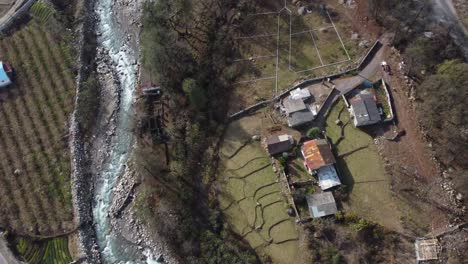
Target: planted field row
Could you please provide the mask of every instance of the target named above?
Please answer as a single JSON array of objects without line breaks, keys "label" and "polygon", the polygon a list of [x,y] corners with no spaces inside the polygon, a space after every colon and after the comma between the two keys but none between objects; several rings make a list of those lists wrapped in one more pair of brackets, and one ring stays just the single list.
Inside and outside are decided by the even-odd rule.
[{"label": "planted field row", "polygon": [[0,41],[0,50],[3,60],[8,60],[16,72],[16,77],[12,86],[0,91],[2,101],[0,105],[0,166],[0,195],[11,198],[7,201],[3,198],[0,202],[0,225],[20,234],[35,235],[47,235],[66,232],[74,228],[70,184],[70,160],[67,139],[69,115],[73,109],[75,91],[72,70],[69,65],[70,58],[61,50],[61,40],[50,34],[46,26],[33,21],[26,27]]},{"label": "planted field row", "polygon": [[68,247],[68,242],[67,238],[63,237],[51,239],[45,240],[35,241],[23,238],[18,238],[16,242],[16,250],[25,261],[30,264],[64,264],[72,262],[72,259]]}]

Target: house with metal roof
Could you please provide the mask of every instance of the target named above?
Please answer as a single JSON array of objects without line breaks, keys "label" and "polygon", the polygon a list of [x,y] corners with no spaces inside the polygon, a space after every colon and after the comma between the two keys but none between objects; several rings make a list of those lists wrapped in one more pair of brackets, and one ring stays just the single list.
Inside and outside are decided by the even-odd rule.
[{"label": "house with metal roof", "polygon": [[351,99],[350,112],[354,119],[354,123],[355,127],[360,127],[375,124],[381,122],[382,118],[380,114],[376,104],[376,100],[374,96],[370,94],[362,93]]},{"label": "house with metal roof", "polygon": [[273,136],[269,137],[266,141],[267,149],[269,154],[271,155],[275,155],[281,153],[286,152],[292,149],[294,145],[294,140],[291,135],[283,134],[285,135]]},{"label": "house with metal roof", "polygon": [[290,96],[284,99],[282,102],[283,107],[282,108],[283,112],[285,112],[287,116],[288,126],[291,127],[297,127],[309,123],[313,121],[315,117],[314,112],[315,109],[310,109],[311,106],[306,104],[305,101],[311,97],[310,91],[307,89],[302,89],[298,88],[290,92]]},{"label": "house with metal roof", "polygon": [[285,111],[287,115],[289,115],[295,112],[301,111],[303,110],[307,110],[307,108],[303,100],[301,99],[295,99],[287,98],[283,100],[284,111]]},{"label": "house with metal roof", "polygon": [[0,61],[0,88],[2,88],[12,84],[11,77],[12,69],[9,64],[4,62]]},{"label": "house with metal roof", "polygon": [[287,119],[288,125],[290,127],[297,127],[311,122],[314,120],[314,116],[312,112],[309,110],[300,110],[302,111],[295,112],[289,115]]},{"label": "house with metal roof", "polygon": [[331,150],[331,148],[326,139],[314,139],[316,140],[311,140],[304,143],[301,149],[302,154],[304,158],[304,164],[307,170],[312,174],[317,174],[320,186],[322,190],[326,190],[336,186],[342,185],[334,165],[336,161]]},{"label": "house with metal roof", "polygon": [[308,170],[312,172],[313,171],[325,166],[334,164],[336,162],[334,158],[333,154],[327,140],[323,139],[316,139],[305,142],[304,143],[301,150]]},{"label": "house with metal roof", "polygon": [[323,193],[318,193],[306,196],[306,198],[308,206],[310,213],[313,218],[318,218],[323,217],[329,215],[333,215],[337,213],[337,208],[335,200],[333,196],[332,192],[321,192]]}]

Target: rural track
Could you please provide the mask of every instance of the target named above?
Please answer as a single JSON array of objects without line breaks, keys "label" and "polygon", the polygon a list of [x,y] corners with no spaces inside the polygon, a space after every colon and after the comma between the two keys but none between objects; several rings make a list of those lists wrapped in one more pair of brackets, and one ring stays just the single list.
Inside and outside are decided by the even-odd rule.
[{"label": "rural track", "polygon": [[6,29],[7,29],[9,23],[10,23],[14,20],[19,16],[23,15],[25,11],[29,9],[29,7],[24,7],[27,5],[31,6],[37,0],[19,0],[21,1],[16,1],[13,6],[12,5],[8,12],[3,15],[0,19],[0,32],[5,30]]},{"label": "rural track", "polygon": [[24,263],[17,260],[16,259],[13,254],[10,250],[7,245],[7,243],[4,238],[2,233],[0,233],[0,264],[22,264]]}]

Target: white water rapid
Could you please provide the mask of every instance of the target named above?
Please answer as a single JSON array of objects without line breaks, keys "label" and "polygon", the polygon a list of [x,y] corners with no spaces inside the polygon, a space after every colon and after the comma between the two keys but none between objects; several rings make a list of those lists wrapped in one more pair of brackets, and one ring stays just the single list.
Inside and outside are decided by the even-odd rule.
[{"label": "white water rapid", "polygon": [[97,31],[101,33],[98,39],[98,44],[108,52],[115,71],[117,72],[121,91],[118,112],[116,116],[116,130],[112,137],[109,148],[110,152],[99,175],[95,190],[95,201],[93,209],[93,213],[98,244],[101,251],[101,256],[104,263],[120,264],[145,263],[157,263],[148,249],[141,253],[135,246],[113,231],[108,215],[113,196],[113,189],[124,170],[132,144],[133,138],[131,130],[133,114],[133,104],[136,85],[137,83],[137,67],[134,62],[136,61],[137,55],[135,51],[125,43],[125,37],[117,20],[117,18],[112,11],[112,7],[115,1],[111,0],[97,0],[95,9],[98,16],[97,25]]}]

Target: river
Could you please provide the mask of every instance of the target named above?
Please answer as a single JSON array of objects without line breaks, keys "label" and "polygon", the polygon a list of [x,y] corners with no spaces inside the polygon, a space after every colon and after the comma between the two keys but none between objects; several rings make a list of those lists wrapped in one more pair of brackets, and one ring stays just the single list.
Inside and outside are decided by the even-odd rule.
[{"label": "river", "polygon": [[93,209],[93,214],[98,244],[101,251],[101,256],[104,263],[157,263],[148,249],[142,251],[113,230],[108,215],[113,200],[113,190],[124,170],[133,142],[132,126],[133,114],[133,106],[138,70],[135,62],[138,56],[136,51],[125,42],[125,36],[112,10],[114,0],[97,0],[95,9],[98,17],[97,31],[101,33],[98,39],[98,44],[108,52],[120,86],[120,99],[116,117],[116,129],[110,141],[109,154],[99,175],[95,189],[95,201]]}]

